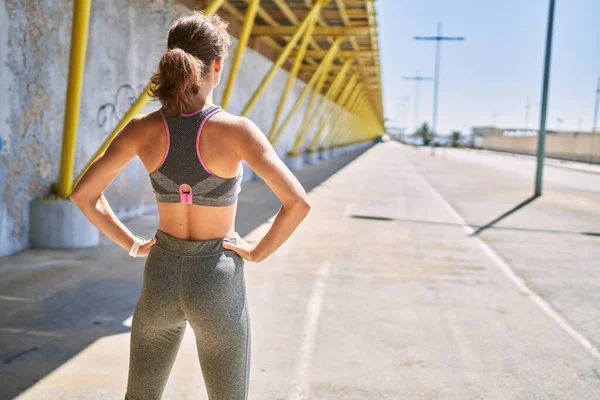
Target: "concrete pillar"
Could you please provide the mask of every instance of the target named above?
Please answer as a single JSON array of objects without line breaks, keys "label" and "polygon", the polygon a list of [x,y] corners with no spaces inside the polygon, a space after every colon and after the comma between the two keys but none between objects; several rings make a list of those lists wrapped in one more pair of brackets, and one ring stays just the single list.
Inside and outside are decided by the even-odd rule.
[{"label": "concrete pillar", "polygon": [[315,151],[311,152],[306,152],[305,155],[305,163],[310,165],[314,165],[319,163],[320,159],[319,153],[318,151]]},{"label": "concrete pillar", "polygon": [[326,160],[330,158],[331,156],[331,154],[330,149],[320,149],[319,152],[319,156],[320,160]]},{"label": "concrete pillar", "polygon": [[292,171],[297,171],[303,168],[304,162],[304,156],[303,154],[299,154],[297,155],[287,155],[284,162],[285,162],[286,166]]},{"label": "concrete pillar", "polygon": [[99,242],[99,231],[87,218],[75,204],[68,200],[34,199],[30,204],[29,227],[30,239],[31,247],[38,248],[73,249],[91,247],[97,246]]}]

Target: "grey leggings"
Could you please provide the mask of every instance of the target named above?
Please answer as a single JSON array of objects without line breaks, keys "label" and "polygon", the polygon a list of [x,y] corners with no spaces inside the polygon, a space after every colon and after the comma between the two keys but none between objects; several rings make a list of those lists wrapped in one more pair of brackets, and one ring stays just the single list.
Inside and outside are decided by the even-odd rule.
[{"label": "grey leggings", "polygon": [[195,241],[182,240],[159,230],[156,234],[157,244],[152,247],[145,264],[142,289],[133,315],[130,344],[129,372],[125,400],[160,400],[178,351],[188,320],[194,332],[201,369],[210,400],[247,400],[250,359],[250,324],[248,314],[243,268],[244,260],[233,251],[224,249],[221,245],[223,240],[235,241],[235,237]]}]

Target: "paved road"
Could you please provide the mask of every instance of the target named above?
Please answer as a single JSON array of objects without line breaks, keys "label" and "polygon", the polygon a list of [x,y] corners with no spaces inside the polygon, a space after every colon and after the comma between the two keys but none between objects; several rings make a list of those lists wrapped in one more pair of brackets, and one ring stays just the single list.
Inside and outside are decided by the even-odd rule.
[{"label": "paved road", "polygon": [[[305,223],[279,251],[261,264],[245,264],[252,329],[251,399],[269,400],[324,399],[600,399],[600,369],[598,311],[599,212],[600,196],[597,175],[575,171],[548,171],[548,195],[536,200],[478,236],[469,236],[470,227],[482,226],[528,197],[532,186],[526,160],[497,155],[447,151],[444,158],[392,142],[377,145],[309,192],[314,206]],[[126,381],[131,299],[139,294],[140,260],[132,260],[106,243],[101,248],[64,256],[53,267],[47,253],[27,270],[47,286],[61,287],[60,300],[36,301],[37,293],[24,291],[15,272],[3,274],[0,294],[23,300],[3,300],[3,333],[30,346],[32,337],[42,337],[44,345],[64,346],[65,337],[79,341],[79,351],[67,355],[44,378],[24,391],[17,399],[121,399]],[[206,399],[192,334],[187,331],[163,399]],[[0,366],[5,375],[17,380],[15,365],[43,365],[44,355],[56,355],[42,346]],[[157,221],[154,216],[143,217],[128,225],[151,232]],[[255,241],[269,225],[263,216],[246,237]],[[53,304],[71,304],[60,319],[55,309],[52,318],[44,317]],[[260,205],[248,198],[246,219],[259,214]],[[86,280],[78,278],[82,260],[94,266],[93,273],[86,267]],[[258,185],[253,198],[262,199]],[[72,279],[71,291],[63,288]]]}]

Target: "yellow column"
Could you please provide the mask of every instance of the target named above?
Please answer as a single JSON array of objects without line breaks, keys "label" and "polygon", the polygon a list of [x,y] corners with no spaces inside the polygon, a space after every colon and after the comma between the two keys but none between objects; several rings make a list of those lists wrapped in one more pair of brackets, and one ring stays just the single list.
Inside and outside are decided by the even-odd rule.
[{"label": "yellow column", "polygon": [[[143,90],[139,97],[134,101],[121,120],[104,141],[94,155],[88,161],[86,165],[79,174],[75,180],[75,184],[69,189],[69,193],[92,163],[97,158],[103,153],[113,139],[130,120],[136,115],[142,112],[142,111],[151,98],[149,94],[149,91],[153,84],[148,83]],[[208,15],[215,14],[219,7],[223,4],[224,0],[213,0],[207,7],[204,12]],[[79,0],[74,3],[78,4]]]},{"label": "yellow column", "polygon": [[[338,131],[344,112],[348,112],[347,108],[354,100],[359,92],[360,88],[360,82],[352,85],[347,85],[342,94],[338,103],[339,107],[335,112],[331,129],[323,141],[321,148],[325,148],[330,147],[331,143],[331,139],[334,135],[334,132]],[[356,82],[359,77],[359,73],[355,73],[353,76],[353,81]]]},{"label": "yellow column", "polygon": [[[329,71],[334,58],[334,54],[328,59],[322,61],[325,66],[323,73],[320,78],[315,89],[312,94],[308,104],[305,110],[303,121],[298,132],[293,146],[288,155],[295,155],[298,153],[299,149],[302,144],[304,139],[309,131],[310,125],[308,121],[312,121],[313,116],[310,115],[313,113],[313,107],[318,95],[320,93],[325,82],[328,77]],[[332,45],[331,48],[335,48],[334,52],[336,53],[345,37],[338,37]]]},{"label": "yellow column", "polygon": [[241,113],[242,116],[247,116],[270,82],[278,70],[288,58],[293,48],[297,43],[301,36],[306,30],[312,19],[317,15],[318,15],[322,6],[327,0],[320,0],[316,3],[315,3],[303,21],[296,29],[291,39],[281,52],[276,60],[253,94]]},{"label": "yellow column", "polygon": [[276,110],[269,132],[267,136],[271,138],[276,129],[287,98],[299,71],[306,53],[308,45],[312,37],[312,33],[318,19],[316,15],[311,21],[309,26],[304,36],[294,60],[294,63],[290,72]]},{"label": "yellow column", "polygon": [[[345,81],[345,76],[353,60],[354,59],[349,59],[344,65],[339,74],[335,79],[330,89],[335,87],[334,91],[332,94],[330,102],[326,103],[322,114],[319,121],[317,130],[311,142],[307,151],[314,152],[323,133],[327,120],[334,116],[335,99],[339,94],[341,83]],[[354,85],[352,81],[354,77],[353,75],[347,83],[347,85]]]},{"label": "yellow column", "polygon": [[361,93],[362,91],[362,86],[358,86],[356,91],[353,96],[349,101],[346,113],[342,113],[338,122],[336,122],[336,128],[332,132],[330,146],[334,147],[337,139],[340,134],[344,134],[348,121],[351,121],[354,116],[354,114],[359,107],[362,101]]},{"label": "yellow column", "polygon": [[57,195],[62,198],[68,198],[71,192],[73,185],[73,178],[76,149],[77,132],[79,116],[81,95],[84,73],[89,21],[91,6],[91,0],[81,0],[74,3],[72,28],[71,39],[69,72],[63,128],[63,136],[59,177],[59,181],[57,187]]},{"label": "yellow column", "polygon": [[226,110],[228,103],[239,69],[243,55],[255,21],[256,14],[259,8],[260,0],[249,0],[243,25],[239,35],[238,42],[235,54],[233,58],[227,83],[224,89],[223,96],[221,103],[221,107]]},{"label": "yellow column", "polygon": [[339,146],[345,143],[345,139],[349,136],[351,136],[355,133],[357,124],[351,122],[359,120],[359,116],[362,115],[366,102],[363,98],[357,104],[353,113],[349,115],[342,125],[342,127],[338,133],[337,138],[334,138],[334,147]]},{"label": "yellow column", "polygon": [[309,82],[305,87],[273,136],[270,140],[273,146],[277,142],[291,120],[295,113],[298,109],[308,94],[321,76],[325,69],[326,61],[334,55],[338,48],[332,45],[332,46],[328,51],[324,59],[319,65],[317,69],[311,78]]}]

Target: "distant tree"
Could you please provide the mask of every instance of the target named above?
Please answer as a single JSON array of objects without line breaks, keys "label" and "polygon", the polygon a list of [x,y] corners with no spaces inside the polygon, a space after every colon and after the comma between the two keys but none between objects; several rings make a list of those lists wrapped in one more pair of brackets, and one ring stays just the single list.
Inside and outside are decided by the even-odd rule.
[{"label": "distant tree", "polygon": [[425,146],[429,145],[432,139],[433,135],[427,123],[428,122],[424,122],[419,129],[415,132],[414,136],[421,138],[422,141],[424,146]]},{"label": "distant tree", "polygon": [[452,132],[451,137],[451,143],[452,147],[458,147],[460,143],[461,137],[461,132],[456,130]]}]

